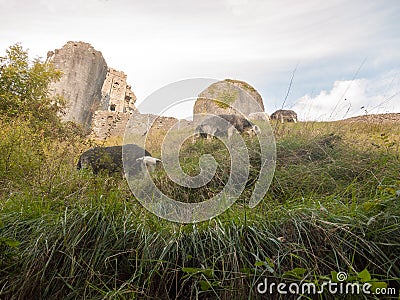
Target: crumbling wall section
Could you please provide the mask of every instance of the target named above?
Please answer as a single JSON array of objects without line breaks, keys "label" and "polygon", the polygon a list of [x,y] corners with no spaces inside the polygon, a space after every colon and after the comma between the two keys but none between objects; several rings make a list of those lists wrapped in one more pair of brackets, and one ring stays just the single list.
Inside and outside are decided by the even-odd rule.
[{"label": "crumbling wall section", "polygon": [[61,118],[65,121],[73,121],[81,125],[88,130],[90,129],[93,111],[97,110],[102,98],[101,91],[107,72],[107,64],[100,51],[95,50],[90,44],[82,42],[75,42],[69,41],[60,49],[48,52],[46,61],[53,63],[56,68],[62,71],[63,75],[59,81],[50,85],[51,93],[55,95],[60,94],[68,101],[65,113]]},{"label": "crumbling wall section", "polygon": [[90,44],[82,42],[74,42],[70,41],[60,49],[48,52],[47,61],[53,63],[57,69],[61,70],[63,74],[61,80],[51,86],[52,93],[62,95],[69,102],[63,118],[66,121],[73,121],[84,126],[91,134],[92,138],[99,139],[124,135],[128,122],[131,118],[129,131],[144,135],[150,131],[165,131],[178,122],[182,127],[191,122],[170,117],[162,117],[150,114],[140,114],[136,108],[135,103],[137,99],[130,85],[127,84],[127,76],[124,72],[108,67],[101,53],[93,48]]},{"label": "crumbling wall section", "polygon": [[131,88],[127,83],[127,76],[124,72],[109,68],[102,88],[102,93],[101,110],[121,112],[127,112],[135,110],[136,97],[133,92]]},{"label": "crumbling wall section", "polygon": [[125,128],[131,114],[127,113],[112,111],[99,111],[94,112],[92,123],[92,127],[91,136],[96,139],[105,139],[112,136],[124,136]]},{"label": "crumbling wall section", "polygon": [[[93,117],[91,137],[95,139],[105,139],[112,136],[124,136],[125,130],[131,133],[144,136],[150,131],[166,131],[178,122],[179,122],[180,126],[187,126],[192,122],[185,120],[181,120],[171,117],[166,117],[149,114],[140,114],[138,111],[130,112],[100,111],[96,111]],[[129,127],[127,128],[128,120],[129,122]]]}]

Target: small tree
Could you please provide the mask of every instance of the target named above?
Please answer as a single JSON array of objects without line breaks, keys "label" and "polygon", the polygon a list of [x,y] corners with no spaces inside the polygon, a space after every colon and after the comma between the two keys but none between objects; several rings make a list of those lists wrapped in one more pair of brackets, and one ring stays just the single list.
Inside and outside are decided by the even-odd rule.
[{"label": "small tree", "polygon": [[60,124],[59,116],[65,104],[65,100],[61,97],[57,96],[51,96],[50,91],[50,84],[59,80],[62,75],[61,71],[55,69],[52,64],[43,62],[38,58],[32,61],[29,60],[27,50],[23,50],[20,44],[16,44],[6,49],[6,56],[0,59],[0,115],[7,118],[23,117],[30,120],[33,125],[44,128],[47,125],[55,126]]}]

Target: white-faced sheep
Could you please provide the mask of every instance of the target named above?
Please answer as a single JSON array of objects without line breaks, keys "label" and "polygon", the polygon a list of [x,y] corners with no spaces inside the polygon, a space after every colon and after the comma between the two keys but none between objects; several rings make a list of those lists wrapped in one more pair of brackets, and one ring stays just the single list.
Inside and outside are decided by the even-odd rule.
[{"label": "white-faced sheep", "polygon": [[154,172],[156,166],[158,162],[162,162],[161,161],[160,159],[149,156],[142,156],[144,157],[137,158],[136,161],[141,163],[142,170],[143,170],[147,167],[149,167],[151,172]]}]

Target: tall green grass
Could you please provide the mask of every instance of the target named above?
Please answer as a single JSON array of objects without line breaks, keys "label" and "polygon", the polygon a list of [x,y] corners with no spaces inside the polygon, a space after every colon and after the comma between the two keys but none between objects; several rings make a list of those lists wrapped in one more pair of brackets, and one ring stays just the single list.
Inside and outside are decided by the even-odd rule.
[{"label": "tall green grass", "polygon": [[[90,145],[73,134],[66,134],[64,139],[47,138],[43,134],[33,132],[23,120],[11,124],[1,123],[0,160],[0,296],[6,299],[256,299],[266,299],[255,287],[266,278],[271,282],[315,282],[319,284],[333,277],[333,272],[346,271],[354,282],[365,268],[375,281],[388,283],[399,291],[400,226],[400,200],[396,193],[400,190],[398,127],[391,125],[369,126],[353,124],[312,123],[276,125],[277,149],[277,167],[273,182],[263,201],[254,209],[249,209],[246,205],[259,168],[257,147],[252,140],[247,140],[252,163],[249,182],[241,198],[223,214],[204,223],[183,225],[162,220],[145,210],[131,194],[125,181],[117,176],[102,174],[96,177],[89,171],[77,171],[75,167],[79,154]],[[200,141],[181,150],[181,162],[184,169],[195,174],[198,170],[196,156],[211,150],[220,164],[216,178],[207,186],[192,193],[171,183],[162,169],[152,175],[163,191],[181,201],[193,201],[211,196],[218,192],[229,172],[229,160],[221,143]],[[274,293],[268,299],[288,299]],[[320,299],[330,299],[333,295],[323,294]]]}]

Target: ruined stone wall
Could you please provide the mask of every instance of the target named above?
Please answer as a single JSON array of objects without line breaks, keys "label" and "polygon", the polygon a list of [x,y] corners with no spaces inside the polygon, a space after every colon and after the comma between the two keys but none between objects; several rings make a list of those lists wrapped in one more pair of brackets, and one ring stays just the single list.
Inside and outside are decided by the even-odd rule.
[{"label": "ruined stone wall", "polygon": [[[129,119],[133,117],[129,129],[144,135],[150,130],[149,126],[153,123],[151,130],[165,131],[179,121],[175,118],[161,117],[150,114],[140,114],[135,107],[136,97],[132,90],[131,86],[127,84],[127,75],[123,72],[108,67],[101,53],[93,48],[90,44],[82,42],[69,42],[60,49],[48,53],[47,62],[52,62],[56,68],[62,71],[63,75],[60,81],[52,85],[51,90],[54,95],[59,94],[65,97],[68,102],[66,113],[62,118],[66,121],[73,121],[84,126],[91,134],[91,138],[102,139],[114,136],[123,136]],[[190,121],[180,120],[183,126]]]},{"label": "ruined stone wall", "polygon": [[111,111],[99,111],[94,112],[93,118],[92,125],[91,137],[95,139],[103,139],[107,138],[111,136],[123,136],[124,134],[125,128],[131,114],[132,113],[127,113]]},{"label": "ruined stone wall", "polygon": [[135,103],[137,99],[130,85],[127,85],[126,87],[125,100],[125,111],[132,111],[136,110]]},{"label": "ruined stone wall", "polygon": [[[167,130],[179,121],[181,126],[186,126],[191,123],[190,121],[177,119],[172,117],[164,117],[151,114],[140,114],[137,110],[133,112],[98,111],[96,111],[93,118],[91,136],[95,139],[104,139],[113,136],[124,136],[126,128],[131,133],[143,136],[150,131],[163,131]],[[128,129],[126,127],[130,118],[131,118]]]},{"label": "ruined stone wall", "polygon": [[68,102],[65,114],[62,118],[66,121],[73,121],[84,126],[88,130],[90,129],[93,113],[98,107],[101,101],[102,96],[101,91],[107,72],[107,64],[101,53],[93,48],[90,44],[82,42],[74,42],[70,41],[60,49],[48,52],[47,57],[47,62],[53,63],[55,67],[63,72],[63,75],[59,81],[51,85],[51,91],[54,95],[58,94],[63,96]]},{"label": "ruined stone wall", "polygon": [[132,111],[136,109],[134,105],[136,97],[130,87],[127,83],[127,77],[124,72],[118,71],[112,68],[109,68],[102,89],[102,97],[101,110],[106,110],[110,111],[123,112]]},{"label": "ruined stone wall", "polygon": [[[179,121],[180,126],[187,126],[192,122],[169,117],[162,117],[150,114],[141,114],[136,110],[128,111],[126,103],[122,104],[121,97],[125,92],[125,98],[128,92],[128,88],[124,89],[120,87],[122,83],[125,88],[126,77],[124,73],[111,69],[104,84],[103,94],[110,95],[108,105],[115,103],[115,110],[100,111],[96,112],[93,119],[92,132],[92,137],[96,139],[103,139],[112,136],[123,136],[126,129],[131,133],[138,135],[144,135],[149,132],[154,133],[158,131],[165,131],[171,127]],[[209,113],[218,114],[235,114],[238,112],[230,106],[233,105],[238,111],[247,115],[256,112],[263,112],[264,108],[262,98],[256,90],[246,83],[242,81],[232,80],[226,80],[216,83],[210,86],[199,95],[194,107],[194,114],[201,114]],[[198,118],[193,118],[196,123],[202,120]],[[130,118],[128,129],[126,127]],[[115,82],[121,83],[115,86]],[[148,127],[153,124],[151,128]]]}]

